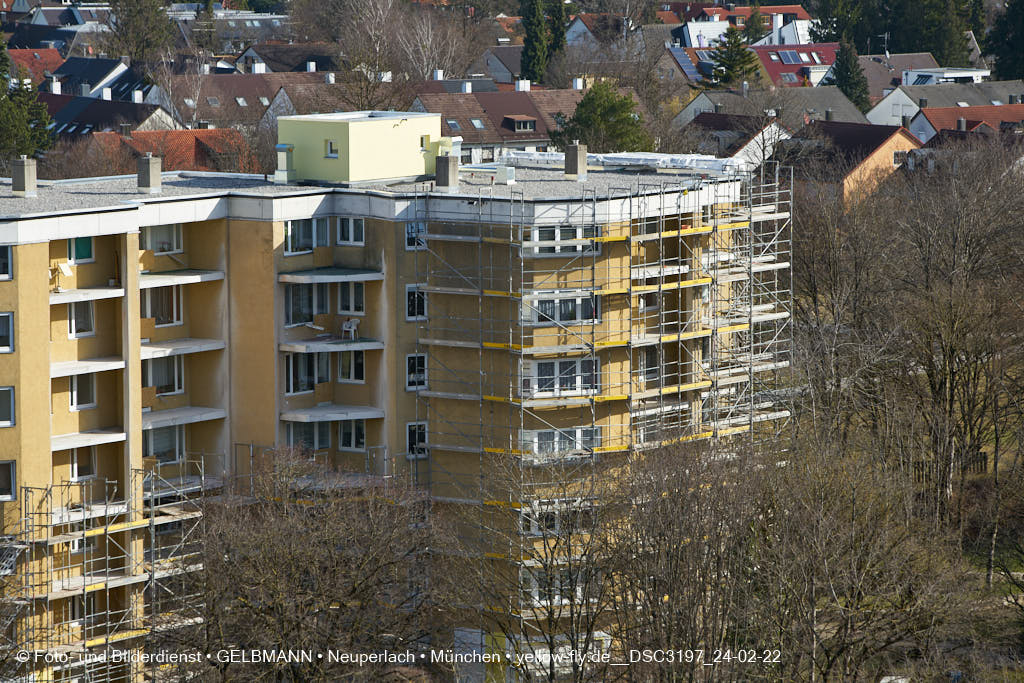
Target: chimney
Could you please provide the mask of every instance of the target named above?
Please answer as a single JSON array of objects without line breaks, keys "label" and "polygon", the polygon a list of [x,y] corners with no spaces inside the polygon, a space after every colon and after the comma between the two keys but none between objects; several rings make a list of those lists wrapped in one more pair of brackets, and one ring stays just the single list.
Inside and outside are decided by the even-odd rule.
[{"label": "chimney", "polygon": [[529,92],[531,84],[530,80],[526,79],[520,79],[515,82],[515,91],[520,92]]},{"label": "chimney", "polygon": [[441,69],[434,69],[432,75],[432,79],[436,81],[444,80],[444,71]]},{"label": "chimney", "polygon": [[741,87],[741,93],[744,98],[748,97],[749,91],[749,85],[748,81],[743,81]]},{"label": "chimney", "polygon": [[575,90],[584,90],[584,79],[580,77],[572,78],[572,88]]},{"label": "chimney", "polygon": [[1009,97],[1009,104],[1019,104],[1021,103],[1020,96],[1015,94],[1010,94]]},{"label": "chimney", "polygon": [[80,95],[83,97],[90,97],[92,89],[90,84],[86,83],[82,83],[80,86]]},{"label": "chimney", "polygon": [[316,61],[311,60],[306,62],[306,72],[312,73],[317,71]]},{"label": "chimney", "polygon": [[966,119],[963,117],[958,117],[956,124],[956,130],[961,131],[967,131],[966,123]]},{"label": "chimney", "polygon": [[132,91],[132,101],[137,104],[141,104],[144,102],[144,98],[143,91],[137,89]]},{"label": "chimney", "polygon": [[438,191],[453,193],[457,192],[459,187],[459,157],[448,154],[436,157],[435,182],[435,186]]},{"label": "chimney", "polygon": [[50,92],[57,95],[61,94],[61,83],[57,76],[52,76],[50,82]]},{"label": "chimney", "polygon": [[918,102],[918,106],[922,109],[927,107],[928,106],[928,102],[927,98],[919,98]]},{"label": "chimney", "polygon": [[468,80],[461,82],[461,92],[467,94],[472,93],[472,82]]},{"label": "chimney", "polygon": [[335,74],[332,72],[325,72],[324,78],[325,84],[335,84],[336,80]]},{"label": "chimney", "polygon": [[833,119],[833,110],[830,108],[826,108],[825,111],[825,120],[828,121],[832,121]]},{"label": "chimney", "polygon": [[120,123],[119,126],[121,135],[126,138],[130,138],[132,131],[132,127],[130,123]]},{"label": "chimney", "polygon": [[121,55],[120,57],[120,61],[126,66],[131,66],[131,61],[130,56],[126,55]]},{"label": "chimney", "polygon": [[277,157],[277,169],[274,175],[273,182],[276,184],[286,184],[295,180],[296,174],[293,165],[293,156],[294,146],[286,143],[280,143],[275,146]]},{"label": "chimney", "polygon": [[196,124],[196,128],[199,129],[209,129],[210,126],[208,121],[206,120],[199,120]]},{"label": "chimney", "polygon": [[138,192],[141,194],[159,194],[161,191],[161,179],[162,161],[160,157],[154,157],[149,151],[143,156],[139,157],[138,162]]},{"label": "chimney", "polygon": [[587,145],[581,145],[576,140],[573,144],[569,145],[565,151],[564,158],[564,173],[567,178],[576,179],[578,183],[585,181],[587,177]]},{"label": "chimney", "polygon": [[901,121],[901,126],[909,130],[910,125],[912,118],[910,115],[903,115]]},{"label": "chimney", "polygon": [[722,113],[722,105],[719,103],[714,103],[714,114],[718,114]]},{"label": "chimney", "polygon": [[201,65],[201,74],[205,75],[209,75],[211,71],[211,66],[207,63],[205,63]]},{"label": "chimney", "polygon": [[112,100],[112,89],[109,87],[105,87],[101,89],[101,95],[103,100],[110,101]]},{"label": "chimney", "polygon": [[26,155],[21,155],[14,163],[12,182],[12,191],[15,197],[37,197],[37,190],[36,161],[27,157]]}]

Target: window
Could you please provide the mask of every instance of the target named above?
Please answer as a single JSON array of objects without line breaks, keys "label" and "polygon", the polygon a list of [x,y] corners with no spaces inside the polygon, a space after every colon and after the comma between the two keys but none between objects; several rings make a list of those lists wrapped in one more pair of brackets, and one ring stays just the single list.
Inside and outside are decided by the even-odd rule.
[{"label": "window", "polygon": [[73,264],[88,263],[94,262],[93,237],[69,238],[67,242],[68,250],[68,262]]},{"label": "window", "polygon": [[192,98],[184,98],[184,102],[187,107],[195,109],[194,108],[196,107],[196,103],[194,99]]},{"label": "window", "polygon": [[164,464],[183,461],[185,454],[185,436],[184,425],[173,426],[143,430],[143,457],[155,457],[159,463]]},{"label": "window", "polygon": [[407,453],[412,456],[419,457],[424,457],[428,454],[427,439],[427,422],[407,423]]},{"label": "window", "polygon": [[167,357],[142,361],[143,387],[155,387],[157,396],[184,393],[184,379],[183,358],[179,356],[171,356]]},{"label": "window", "polygon": [[575,427],[575,428],[540,430],[527,430],[523,432],[522,441],[522,450],[541,456],[550,456],[575,452],[591,452],[600,445],[601,438],[600,427]]},{"label": "window", "polygon": [[551,605],[564,604],[581,600],[584,593],[584,588],[589,582],[583,575],[583,570],[560,569],[556,567],[542,568],[534,568],[522,569],[522,582],[524,598],[536,605]]},{"label": "window", "polygon": [[771,52],[773,53],[769,53],[769,57],[772,62],[780,62],[780,59],[777,53]]},{"label": "window", "polygon": [[471,118],[470,121],[474,128],[479,129],[483,129],[485,128],[484,124],[482,120],[478,118]]},{"label": "window", "polygon": [[13,272],[12,267],[13,259],[12,248],[9,246],[0,246],[0,280],[9,280],[13,278]]},{"label": "window", "polygon": [[544,361],[524,361],[522,384],[523,395],[527,397],[581,395],[593,392],[598,390],[598,362],[596,358],[584,358]]},{"label": "window", "polygon": [[77,482],[93,478],[96,474],[95,453],[95,447],[92,446],[73,449],[71,453],[71,481]]},{"label": "window", "polygon": [[588,532],[593,530],[596,513],[592,502],[577,500],[550,500],[536,501],[522,509],[521,520],[521,529],[525,534],[537,536],[552,533]]},{"label": "window", "polygon": [[457,120],[453,119],[446,119],[446,123],[451,130],[456,131],[461,130],[461,127]]},{"label": "window", "polygon": [[796,75],[792,73],[783,73],[781,76],[781,80],[786,83],[797,83],[798,79]]},{"label": "window", "polygon": [[900,117],[901,113],[901,107],[898,103],[891,106],[891,117]]},{"label": "window", "polygon": [[407,321],[426,319],[427,313],[427,300],[426,293],[419,289],[420,285],[406,285],[406,292],[407,305],[406,318]]},{"label": "window", "polygon": [[285,245],[284,250],[286,255],[306,253],[312,251],[314,243],[312,219],[287,221],[285,227]]},{"label": "window", "polygon": [[657,382],[661,375],[661,367],[658,356],[658,347],[654,346],[650,346],[643,349],[642,355],[640,356],[642,377],[648,384]]},{"label": "window", "polygon": [[907,161],[908,153],[907,151],[893,151],[893,166],[896,167],[903,165]]},{"label": "window", "polygon": [[95,334],[94,327],[93,302],[90,301],[68,303],[69,329],[69,338],[77,338],[93,336]]},{"label": "window", "polygon": [[9,427],[15,425],[15,396],[13,387],[0,387],[0,427]]},{"label": "window", "polygon": [[736,16],[735,18],[735,22],[737,27],[741,27],[745,25],[745,17],[741,16]]},{"label": "window", "polygon": [[95,373],[87,373],[80,375],[71,376],[70,410],[76,411],[94,408],[96,404]]},{"label": "window", "polygon": [[244,97],[236,97],[235,100],[239,107],[248,107],[247,102]]},{"label": "window", "polygon": [[[95,551],[97,547],[97,536],[92,536],[88,537],[78,536],[71,539],[69,543],[69,552],[73,554],[91,553]],[[79,522],[72,533],[81,533],[84,529]]]},{"label": "window", "polygon": [[317,284],[286,284],[285,301],[285,325],[309,324],[313,323],[313,316],[328,313],[328,286],[325,282]]},{"label": "window", "polygon": [[542,228],[533,228],[533,240],[535,244],[526,251],[535,255],[542,254],[563,254],[600,253],[600,244],[595,242],[583,242],[579,240],[592,240],[598,237],[599,232],[597,226],[570,226]]},{"label": "window", "polygon": [[802,53],[799,53],[800,60],[805,63],[810,63],[811,61],[810,55],[809,54],[800,52]]},{"label": "window", "polygon": [[822,61],[820,55],[816,52],[812,52],[811,55],[815,64],[822,64]]},{"label": "window", "polygon": [[420,145],[422,150],[426,150],[430,144],[430,135],[421,135],[420,138]]},{"label": "window", "polygon": [[15,485],[16,479],[15,475],[16,471],[16,463],[12,461],[0,462],[0,500],[8,501],[12,501],[16,499],[16,492]]},{"label": "window", "polygon": [[270,102],[268,98],[264,96],[259,97],[259,99],[262,106],[269,106]]},{"label": "window", "polygon": [[143,318],[154,318],[156,327],[174,326],[182,324],[181,305],[181,285],[176,285],[165,287],[159,287],[142,290],[141,295],[141,309]]},{"label": "window", "polygon": [[527,120],[519,119],[515,121],[515,132],[521,132],[536,131],[536,120],[531,119]]},{"label": "window", "polygon": [[406,390],[414,390],[417,388],[426,386],[426,354],[413,354],[406,356],[407,368]]},{"label": "window", "polygon": [[781,51],[780,54],[783,63],[792,65],[800,63],[800,59],[798,53],[792,50],[788,50],[786,51]]},{"label": "window", "polygon": [[339,426],[339,450],[365,450],[365,420],[342,420]]},{"label": "window", "polygon": [[207,97],[207,101],[210,107],[219,107],[220,103],[219,98],[210,96],[212,97]]},{"label": "window", "polygon": [[338,219],[338,229],[337,240],[338,244],[351,245],[364,245],[364,218],[354,218],[342,217]]},{"label": "window", "polygon": [[327,422],[318,422],[316,423],[288,423],[287,432],[288,445],[294,448],[300,448],[311,450],[329,449],[331,445],[331,424]]},{"label": "window", "polygon": [[339,313],[354,313],[361,314],[365,312],[364,289],[364,283],[360,282],[341,282],[339,285]]},{"label": "window", "polygon": [[406,222],[406,250],[410,251],[415,250],[421,250],[426,248],[426,243],[422,236],[427,232],[426,223],[422,222]]},{"label": "window", "polygon": [[600,319],[598,297],[594,295],[581,295],[579,296],[532,300],[525,304],[533,310],[533,322],[540,325],[557,323],[570,324],[575,324],[595,322]]},{"label": "window", "polygon": [[9,353],[13,351],[13,312],[0,313],[0,353]]},{"label": "window", "polygon": [[286,385],[286,394],[306,393],[313,391],[316,384],[330,382],[330,353],[290,353],[285,355]]},{"label": "window", "polygon": [[340,352],[338,381],[348,383],[362,383],[365,381],[364,358],[364,351],[344,351]]},{"label": "window", "polygon": [[338,150],[337,145],[335,140],[325,140],[325,158],[338,158]]},{"label": "window", "polygon": [[165,225],[142,227],[141,232],[141,249],[153,251],[155,255],[181,253],[183,249],[182,230],[182,224]]}]

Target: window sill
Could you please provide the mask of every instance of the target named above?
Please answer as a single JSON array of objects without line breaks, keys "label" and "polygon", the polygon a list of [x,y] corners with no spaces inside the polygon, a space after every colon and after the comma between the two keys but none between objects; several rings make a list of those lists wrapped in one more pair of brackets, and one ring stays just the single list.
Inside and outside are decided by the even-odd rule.
[{"label": "window sill", "polygon": [[306,390],[295,392],[288,392],[286,391],[284,395],[287,397],[307,395],[313,394],[315,390],[311,389],[310,390]]},{"label": "window sill", "polygon": [[85,260],[67,260],[67,264],[71,266],[84,265],[91,264],[95,263],[95,258],[91,259]]},{"label": "window sill", "polygon": [[285,251],[283,255],[286,257],[311,254],[313,253],[313,248],[308,250],[298,251],[293,252]]},{"label": "window sill", "polygon": [[407,386],[405,390],[408,392],[414,392],[420,390],[426,390],[427,387],[424,383],[423,385]]},{"label": "window sill", "polygon": [[345,315],[358,316],[362,317],[366,316],[366,311],[354,311],[340,310],[336,313],[339,315]]},{"label": "window sill", "polygon": [[88,338],[96,336],[96,332],[91,332],[87,333],[76,333],[68,335],[68,339],[79,339]]},{"label": "window sill", "polygon": [[153,251],[153,256],[167,256],[183,254],[184,250],[180,248],[179,250],[169,251],[163,252]]},{"label": "window sill", "polygon": [[92,404],[88,404],[76,406],[70,406],[69,412],[80,412],[95,409],[97,406],[96,402]]},{"label": "window sill", "polygon": [[336,450],[340,452],[353,453],[366,453],[366,448],[364,447],[361,448],[357,447],[350,448],[348,447],[343,447],[339,446]]},{"label": "window sill", "polygon": [[176,322],[160,324],[154,324],[154,328],[163,328],[174,327],[183,325],[183,321],[178,321]]},{"label": "window sill", "polygon": [[366,242],[348,242],[338,241],[336,246],[345,247],[364,247]]},{"label": "window sill", "polygon": [[421,316],[419,317],[406,317],[406,322],[423,322],[427,321],[427,317],[425,316]]},{"label": "window sill", "polygon": [[297,327],[306,326],[314,324],[312,320],[309,321],[298,322],[288,323],[286,322],[284,326],[286,330],[287,329],[295,328]]},{"label": "window sill", "polygon": [[366,384],[365,379],[361,380],[351,379],[344,379],[338,378],[340,379],[336,379],[337,383],[357,385],[362,385]]},{"label": "window sill", "polygon": [[155,397],[163,397],[181,395],[185,393],[184,389],[165,393],[155,393]]}]

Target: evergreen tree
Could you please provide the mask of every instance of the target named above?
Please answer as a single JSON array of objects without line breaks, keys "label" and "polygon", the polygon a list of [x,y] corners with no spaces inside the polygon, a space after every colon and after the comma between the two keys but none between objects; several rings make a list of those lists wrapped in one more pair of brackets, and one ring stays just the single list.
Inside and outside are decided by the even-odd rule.
[{"label": "evergreen tree", "polygon": [[116,56],[127,55],[134,62],[145,62],[154,60],[160,52],[172,44],[174,37],[174,26],[167,14],[162,0],[112,0],[110,4],[111,29],[106,38],[107,51]]},{"label": "evergreen tree", "polygon": [[550,0],[548,7],[548,31],[549,35],[548,50],[548,58],[553,57],[565,47],[566,41],[565,31],[568,18],[566,6],[563,0]]},{"label": "evergreen tree", "polygon": [[1003,13],[996,20],[986,43],[986,50],[995,56],[994,73],[998,80],[1024,79],[1024,18],[1024,0],[1009,0]]},{"label": "evergreen tree", "polygon": [[759,3],[755,2],[752,6],[752,10],[746,24],[743,29],[743,34],[744,38],[748,44],[753,44],[769,33],[764,24],[764,17],[759,10]]},{"label": "evergreen tree", "polygon": [[921,49],[930,51],[940,65],[950,67],[962,67],[970,65],[969,52],[966,34],[966,28],[959,14],[956,0],[929,0],[923,13],[925,25],[922,37],[926,43]]},{"label": "evergreen tree", "polygon": [[561,113],[554,116],[559,128],[550,135],[553,144],[563,150],[575,140],[587,145],[589,152],[600,153],[650,151],[653,147],[653,141],[643,126],[642,117],[635,112],[636,102],[628,95],[619,95],[608,82],[599,82],[589,89],[579,103],[572,117],[567,118]]},{"label": "evergreen tree", "polygon": [[205,8],[197,12],[196,20],[193,22],[192,37],[193,44],[200,50],[212,53],[216,51],[216,31],[215,18],[213,8],[213,0],[206,0]]},{"label": "evergreen tree", "polygon": [[984,0],[964,0],[962,8],[962,18],[967,28],[973,31],[976,37],[980,41],[985,37],[986,20],[984,4]]},{"label": "evergreen tree", "polygon": [[862,25],[862,4],[854,0],[819,0],[814,13],[816,20],[811,27],[811,37],[814,42],[836,42],[843,39],[856,40],[865,31]]},{"label": "evergreen tree", "polygon": [[48,129],[50,121],[46,106],[38,101],[35,89],[24,82],[28,75],[23,72],[14,73],[5,42],[0,41],[0,75],[8,84],[13,75],[20,82],[16,87],[0,89],[0,158],[5,163],[23,154],[31,157],[51,147],[53,141]]},{"label": "evergreen tree", "polygon": [[743,36],[739,29],[730,26],[724,36],[716,46],[712,55],[715,66],[713,73],[714,79],[723,87],[745,79],[749,79],[758,73],[759,63],[755,54],[749,50],[743,41]]},{"label": "evergreen tree", "polygon": [[832,79],[834,83],[858,109],[865,113],[871,106],[868,83],[858,60],[856,49],[849,41],[843,41],[832,69]]},{"label": "evergreen tree", "polygon": [[548,27],[544,16],[542,0],[522,0],[520,8],[521,20],[524,31],[524,47],[521,59],[521,77],[533,81],[541,81],[546,70],[548,53]]}]

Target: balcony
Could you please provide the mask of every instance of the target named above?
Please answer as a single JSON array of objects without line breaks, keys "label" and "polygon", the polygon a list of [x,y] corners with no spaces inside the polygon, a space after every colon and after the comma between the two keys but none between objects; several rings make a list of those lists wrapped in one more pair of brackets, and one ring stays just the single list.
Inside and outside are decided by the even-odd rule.
[{"label": "balcony", "polygon": [[145,412],[142,416],[142,429],[145,430],[189,424],[199,422],[222,419],[226,417],[226,411],[220,408],[193,406],[187,406],[165,410]]},{"label": "balcony", "polygon": [[370,419],[381,419],[385,417],[384,410],[370,406],[354,406],[334,404],[327,404],[312,407],[289,410],[281,414],[281,421],[306,423],[313,422],[327,422],[347,420]]},{"label": "balcony", "polygon": [[284,342],[279,345],[279,350],[284,352],[301,353],[348,351],[384,350],[383,342],[369,338],[354,338],[328,334],[321,334],[307,339]]},{"label": "balcony", "polygon": [[125,441],[127,436],[121,427],[110,427],[79,432],[56,435],[51,436],[51,448],[52,452]]},{"label": "balcony", "polygon": [[139,289],[145,289],[223,280],[224,275],[223,271],[192,269],[182,269],[178,270],[166,271],[152,273],[139,273]]},{"label": "balcony", "polygon": [[141,347],[141,359],[144,360],[197,353],[208,351],[225,349],[225,341],[214,339],[190,338],[182,338],[164,341],[143,343]]},{"label": "balcony", "polygon": [[278,282],[293,284],[315,284],[349,282],[359,282],[380,281],[384,279],[383,273],[378,271],[330,266],[292,272],[280,273]]},{"label": "balcony", "polygon": [[50,305],[55,305],[87,301],[91,301],[107,299],[121,298],[125,296],[125,289],[121,287],[94,287],[71,289],[64,289],[57,291],[52,291],[49,296],[49,301]]},{"label": "balcony", "polygon": [[50,378],[57,378],[122,369],[126,366],[123,358],[116,356],[99,357],[69,361],[54,362],[50,364]]}]

